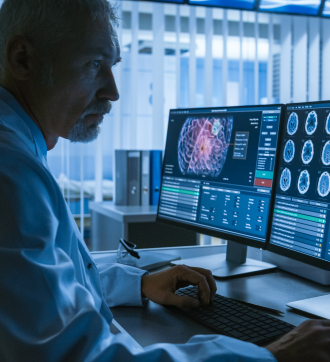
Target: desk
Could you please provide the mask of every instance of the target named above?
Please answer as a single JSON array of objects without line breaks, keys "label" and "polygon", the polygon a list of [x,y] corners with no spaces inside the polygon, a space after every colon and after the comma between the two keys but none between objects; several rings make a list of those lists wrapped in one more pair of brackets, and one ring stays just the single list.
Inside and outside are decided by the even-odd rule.
[{"label": "desk", "polygon": [[141,248],[146,248],[167,246],[190,245],[194,245],[198,244],[199,239],[197,234],[190,230],[156,222],[157,206],[117,206],[111,201],[106,202],[90,202],[89,207],[91,215],[91,247],[92,251],[107,250],[113,250],[118,248],[118,242],[120,238],[131,241],[136,244]]},{"label": "desk", "polygon": [[[285,313],[284,317],[277,317],[297,326],[308,318],[304,316],[296,314],[286,307],[287,302],[319,296],[330,292],[330,287],[325,287],[282,271],[277,271],[271,273],[222,281],[217,281],[218,293],[228,297],[234,298],[280,310]],[[195,334],[215,334],[212,330],[192,320],[173,308],[166,308],[149,301],[147,307],[121,307],[111,308],[114,317],[121,326],[143,347],[156,343],[184,343]],[[226,246],[196,246],[194,247],[168,248],[161,248],[156,250],[187,258],[225,252]],[[262,251],[254,248],[248,248],[248,257],[260,260]],[[115,253],[93,253],[96,260],[106,260],[107,256],[115,260]]]}]

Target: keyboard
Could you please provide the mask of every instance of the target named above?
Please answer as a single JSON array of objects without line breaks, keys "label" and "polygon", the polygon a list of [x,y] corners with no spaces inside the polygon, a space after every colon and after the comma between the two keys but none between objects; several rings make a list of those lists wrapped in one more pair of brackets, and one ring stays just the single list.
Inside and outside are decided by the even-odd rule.
[{"label": "keyboard", "polygon": [[[201,323],[213,329],[215,332],[244,341],[253,343],[260,346],[265,345],[278,338],[284,334],[292,330],[295,326],[278,319],[254,308],[246,305],[234,299],[215,294],[212,305],[202,305],[193,309],[182,309],[186,314]],[[181,289],[176,292],[177,295],[185,295],[197,298],[198,287],[190,287]]]}]

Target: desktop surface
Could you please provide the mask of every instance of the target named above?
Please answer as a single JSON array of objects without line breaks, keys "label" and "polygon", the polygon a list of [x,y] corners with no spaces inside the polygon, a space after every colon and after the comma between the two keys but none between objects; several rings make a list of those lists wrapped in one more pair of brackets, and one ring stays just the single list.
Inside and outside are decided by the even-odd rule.
[{"label": "desktop surface", "polygon": [[[278,318],[296,326],[308,319],[308,315],[300,315],[293,312],[286,304],[298,300],[319,296],[330,292],[330,288],[319,285],[312,282],[279,270],[272,273],[222,281],[216,280],[217,286],[217,293],[232,298],[272,308],[284,312],[284,316]],[[164,307],[149,301],[145,307],[121,307],[111,308],[114,317],[121,326],[140,344],[144,347],[156,343],[184,343],[195,334],[214,334],[213,330],[202,325],[187,316],[183,315],[181,311],[171,307]],[[202,253],[213,253],[220,250],[225,251],[225,247],[213,248],[196,246],[187,248],[190,257],[198,256]],[[247,255],[256,259],[261,257],[261,251],[250,247]],[[185,248],[165,248],[161,251],[177,253],[181,249],[181,256],[186,258]]]}]

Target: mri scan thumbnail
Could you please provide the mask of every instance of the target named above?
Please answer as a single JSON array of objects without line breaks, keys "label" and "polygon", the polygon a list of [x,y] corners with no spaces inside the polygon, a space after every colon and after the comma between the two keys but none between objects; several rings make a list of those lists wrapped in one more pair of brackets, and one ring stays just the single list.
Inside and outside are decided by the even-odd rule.
[{"label": "mri scan thumbnail", "polygon": [[285,145],[284,149],[284,153],[283,155],[284,161],[288,163],[292,161],[294,157],[295,151],[295,145],[293,141],[292,140],[288,140]]},{"label": "mri scan thumbnail", "polygon": [[308,191],[310,184],[310,176],[308,171],[307,170],[303,170],[300,174],[298,180],[298,190],[300,194],[304,194]]},{"label": "mri scan thumbnail", "polygon": [[325,130],[328,135],[330,135],[330,112],[329,115],[327,117],[326,121]]},{"label": "mri scan thumbnail", "polygon": [[325,197],[329,194],[330,188],[330,177],[328,172],[323,172],[320,177],[318,183],[317,191],[321,197]]},{"label": "mri scan thumbnail", "polygon": [[298,128],[298,115],[294,112],[292,112],[289,117],[287,125],[287,131],[289,135],[294,135],[296,132]]},{"label": "mri scan thumbnail", "polygon": [[324,146],[322,152],[322,161],[324,165],[329,166],[330,164],[330,141],[327,141]]},{"label": "mri scan thumbnail", "polygon": [[318,118],[316,112],[314,111],[312,111],[308,114],[305,125],[305,130],[307,134],[308,135],[312,135],[315,131],[317,127],[318,122]]},{"label": "mri scan thumbnail", "polygon": [[287,191],[290,187],[291,183],[291,173],[289,169],[287,168],[286,168],[282,171],[280,179],[280,187],[283,192]]},{"label": "mri scan thumbnail", "polygon": [[312,141],[310,140],[309,140],[305,142],[302,149],[301,157],[304,164],[309,164],[311,161],[313,157],[314,153],[314,145]]}]

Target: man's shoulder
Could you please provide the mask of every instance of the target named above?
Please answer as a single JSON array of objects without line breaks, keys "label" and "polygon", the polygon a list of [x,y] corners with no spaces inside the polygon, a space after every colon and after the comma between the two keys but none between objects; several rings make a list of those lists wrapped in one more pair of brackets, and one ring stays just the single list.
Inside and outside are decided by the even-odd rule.
[{"label": "man's shoulder", "polygon": [[56,181],[50,172],[40,161],[36,156],[19,147],[15,147],[11,142],[2,142],[0,137],[0,178],[2,184],[5,180],[17,184],[22,183],[39,184],[41,183],[47,185],[47,188],[51,187],[52,189],[57,188]]}]

